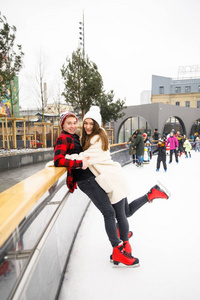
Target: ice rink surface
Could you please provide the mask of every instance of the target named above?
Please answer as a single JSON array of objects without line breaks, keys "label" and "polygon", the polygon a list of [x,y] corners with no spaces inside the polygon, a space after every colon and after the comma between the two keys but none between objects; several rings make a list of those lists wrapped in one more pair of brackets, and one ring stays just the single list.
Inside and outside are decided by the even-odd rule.
[{"label": "ice rink surface", "polygon": [[128,198],[129,202],[146,193],[158,180],[166,186],[171,193],[171,197],[167,200],[158,199],[146,204],[129,219],[130,228],[133,232],[133,236],[130,240],[134,256],[139,258],[140,266],[136,268],[125,267],[115,267],[109,260],[112,249],[104,229],[103,218],[98,210],[91,203],[83,221],[73,248],[61,291],[60,300],[130,300],[200,300],[200,294],[200,192],[200,153],[191,151],[192,157],[186,159],[184,155],[180,158],[178,165],[173,159],[172,164],[168,164],[169,158],[167,156],[167,172],[165,173],[162,164],[159,172],[155,172],[157,156],[153,156],[149,165],[145,164],[143,168],[138,168],[132,164],[123,167],[123,173],[132,188],[132,192]]}]

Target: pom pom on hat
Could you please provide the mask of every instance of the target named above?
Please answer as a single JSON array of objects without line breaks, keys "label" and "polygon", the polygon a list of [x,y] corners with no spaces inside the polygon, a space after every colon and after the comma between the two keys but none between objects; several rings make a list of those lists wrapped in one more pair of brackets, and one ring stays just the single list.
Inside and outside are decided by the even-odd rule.
[{"label": "pom pom on hat", "polygon": [[148,135],[145,133],[143,133],[143,137],[146,137]]},{"label": "pom pom on hat", "polygon": [[97,106],[91,106],[90,109],[85,115],[83,119],[83,121],[88,118],[92,119],[96,121],[101,128],[101,119],[100,108]]},{"label": "pom pom on hat", "polygon": [[63,128],[63,124],[66,118],[71,116],[75,118],[78,123],[78,118],[77,117],[74,113],[66,111],[63,111],[60,115],[60,124],[61,128]]}]

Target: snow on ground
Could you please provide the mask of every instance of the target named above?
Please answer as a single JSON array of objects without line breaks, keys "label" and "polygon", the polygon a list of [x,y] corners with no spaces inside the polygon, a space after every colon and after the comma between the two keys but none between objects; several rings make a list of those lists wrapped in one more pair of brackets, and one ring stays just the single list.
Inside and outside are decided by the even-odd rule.
[{"label": "snow on ground", "polygon": [[6,157],[16,155],[23,154],[27,154],[32,153],[39,152],[43,151],[42,152],[46,151],[53,150],[53,148],[36,148],[38,149],[30,148],[24,148],[22,149],[0,149],[0,157]]},{"label": "snow on ground", "polygon": [[139,258],[141,266],[136,268],[124,267],[115,267],[108,261],[112,250],[104,230],[103,218],[97,209],[91,204],[77,236],[65,276],[59,300],[108,300],[119,300],[123,299],[130,300],[200,300],[199,280],[200,276],[200,203],[199,190],[200,182],[199,177],[200,153],[192,151],[192,158],[181,157],[178,165],[173,159],[172,165],[167,163],[168,170],[165,174],[162,164],[159,172],[156,172],[156,156],[154,156],[149,165],[139,168],[132,164],[125,166],[123,171],[132,188],[132,193],[127,199],[131,201],[147,192],[159,179],[171,192],[171,197],[167,200],[156,199],[152,204],[147,203],[129,219],[130,228],[134,235],[130,240],[134,256]]}]

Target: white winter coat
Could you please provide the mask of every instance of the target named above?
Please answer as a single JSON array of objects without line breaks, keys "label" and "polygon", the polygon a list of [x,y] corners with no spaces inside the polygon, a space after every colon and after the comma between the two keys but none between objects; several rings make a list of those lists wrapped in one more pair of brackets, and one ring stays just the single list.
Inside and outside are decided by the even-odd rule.
[{"label": "white winter coat", "polygon": [[191,145],[189,141],[190,140],[185,140],[184,145],[183,143],[183,147],[184,147],[186,152],[189,152],[191,149]]},{"label": "white winter coat", "polygon": [[105,151],[102,150],[102,143],[100,138],[98,142],[99,135],[95,135],[91,140],[91,144],[89,148],[85,151],[78,154],[66,155],[65,158],[68,159],[81,159],[85,157],[89,157],[89,168],[94,175],[97,182],[101,187],[107,193],[110,200],[113,205],[129,195],[130,193],[130,188],[127,183],[123,175],[121,166],[118,162],[114,162],[111,157],[109,150]]}]

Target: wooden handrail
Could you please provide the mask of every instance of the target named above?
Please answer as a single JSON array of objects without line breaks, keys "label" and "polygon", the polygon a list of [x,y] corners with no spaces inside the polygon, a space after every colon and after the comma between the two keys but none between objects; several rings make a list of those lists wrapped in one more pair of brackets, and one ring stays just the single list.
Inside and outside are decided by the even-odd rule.
[{"label": "wooden handrail", "polygon": [[65,173],[67,169],[63,167],[55,168],[57,167],[50,167],[42,170],[24,180],[20,182],[8,189],[0,193],[0,248],[12,233],[26,216],[27,214],[32,208],[52,185]]},{"label": "wooden handrail", "polygon": [[124,145],[128,144],[126,143],[128,142],[124,142],[125,143],[112,144],[109,146],[112,147]]}]

